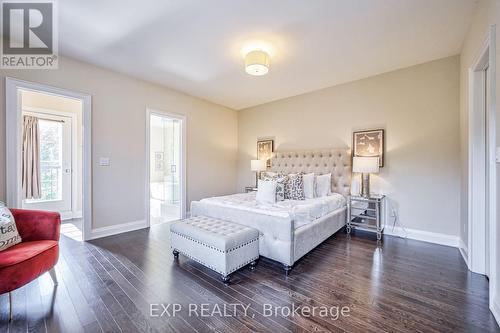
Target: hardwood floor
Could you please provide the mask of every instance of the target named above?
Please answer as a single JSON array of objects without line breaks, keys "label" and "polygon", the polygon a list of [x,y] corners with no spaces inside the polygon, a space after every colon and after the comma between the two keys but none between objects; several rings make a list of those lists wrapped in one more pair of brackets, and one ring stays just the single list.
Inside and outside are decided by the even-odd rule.
[{"label": "hardwood floor", "polygon": [[[285,277],[280,264],[264,259],[260,260],[255,272],[245,268],[235,274],[231,285],[223,286],[218,275],[181,255],[178,263],[174,263],[169,244],[169,224],[161,224],[148,229],[105,238],[84,244],[62,235],[60,260],[56,267],[60,284],[55,289],[48,274],[13,292],[13,322],[8,322],[8,295],[0,295],[0,332],[126,332],[378,332],[500,332],[499,328],[488,308],[488,283],[485,277],[468,272],[457,249],[387,236],[380,247],[364,233],[349,237],[342,232],[333,236],[297,263],[289,277]],[[334,320],[330,317],[288,316],[286,311],[270,316],[264,310],[265,303],[268,307],[289,309],[293,305],[301,307],[349,307],[349,314]],[[172,305],[168,309],[170,316],[150,317],[150,307],[153,302],[153,314],[158,315],[170,304],[179,304],[182,310],[173,316]],[[226,304],[227,314],[202,317],[201,307],[206,306],[211,313],[217,306],[222,310]],[[198,314],[188,311],[190,302],[198,307]],[[232,304],[240,304],[234,313]]]}]

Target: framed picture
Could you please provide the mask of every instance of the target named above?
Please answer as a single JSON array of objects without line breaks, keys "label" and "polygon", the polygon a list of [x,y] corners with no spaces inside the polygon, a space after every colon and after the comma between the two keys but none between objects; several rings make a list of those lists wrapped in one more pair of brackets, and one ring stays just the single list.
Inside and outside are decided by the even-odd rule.
[{"label": "framed picture", "polygon": [[274,147],[274,141],[272,140],[264,140],[260,141],[257,141],[257,159],[262,160],[266,160],[267,166],[268,167],[272,166],[271,165],[271,159]]},{"label": "framed picture", "polygon": [[371,157],[378,156],[379,158],[379,166],[382,167],[384,166],[384,129],[377,129],[375,130],[370,130],[353,132],[353,156]]}]

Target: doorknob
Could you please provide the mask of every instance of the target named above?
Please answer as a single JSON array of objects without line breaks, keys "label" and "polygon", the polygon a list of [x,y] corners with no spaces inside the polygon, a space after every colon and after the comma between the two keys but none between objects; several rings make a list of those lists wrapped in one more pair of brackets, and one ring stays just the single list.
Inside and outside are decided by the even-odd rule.
[{"label": "doorknob", "polygon": [[71,169],[65,169],[65,173],[71,173]]}]

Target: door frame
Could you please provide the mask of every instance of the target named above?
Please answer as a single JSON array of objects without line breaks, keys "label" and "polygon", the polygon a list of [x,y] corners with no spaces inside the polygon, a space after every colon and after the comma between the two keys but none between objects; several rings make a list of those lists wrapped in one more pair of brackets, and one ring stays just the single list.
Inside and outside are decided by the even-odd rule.
[{"label": "door frame", "polygon": [[[469,121],[468,136],[468,226],[467,265],[471,271],[482,274],[486,273],[486,249],[484,245],[485,236],[489,238],[489,280],[489,300],[491,309],[496,293],[496,245],[497,241],[496,233],[496,132],[496,37],[495,26],[491,26],[487,37],[468,72],[469,76],[468,90],[469,98],[468,117]],[[489,105],[485,114],[485,85],[484,72],[485,68],[489,68],[490,96]],[[486,235],[486,226],[489,226],[489,235]],[[488,205],[485,203],[488,196]]]},{"label": "door frame", "polygon": [[77,199],[78,194],[77,189],[78,178],[80,175],[76,172],[76,168],[78,161],[78,154],[77,131],[78,122],[77,115],[74,113],[37,107],[25,107],[22,111],[29,113],[46,115],[47,116],[62,117],[71,118],[71,162],[72,166],[71,183],[71,210],[70,214],[61,214],[61,220],[76,218],[81,218],[81,213],[76,210],[77,204],[78,206]]},{"label": "door frame", "polygon": [[146,160],[145,167],[146,165],[145,176],[145,208],[147,227],[151,227],[150,220],[150,142],[150,121],[151,115],[155,115],[172,118],[180,121],[181,136],[180,141],[181,146],[180,153],[180,183],[181,215],[181,219],[186,218],[187,214],[187,209],[186,211],[187,204],[186,181],[186,148],[187,144],[186,137],[186,123],[187,119],[185,115],[163,111],[161,110],[150,108],[146,108]]},{"label": "door frame", "polygon": [[91,160],[92,156],[91,135],[91,95],[55,87],[49,85],[21,80],[6,76],[5,81],[6,115],[6,156],[8,156],[6,163],[6,172],[7,206],[15,208],[22,208],[21,161],[22,123],[22,102],[19,90],[29,90],[62,97],[77,99],[82,101],[82,130],[83,142],[82,157],[83,161],[82,170],[82,210],[83,226],[82,235],[84,241],[91,239],[92,213],[92,187]]}]

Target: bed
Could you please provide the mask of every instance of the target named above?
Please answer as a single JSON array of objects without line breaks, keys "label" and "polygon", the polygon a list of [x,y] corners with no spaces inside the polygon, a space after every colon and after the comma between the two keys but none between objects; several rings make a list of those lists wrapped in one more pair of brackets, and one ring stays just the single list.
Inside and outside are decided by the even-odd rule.
[{"label": "bed", "polygon": [[198,216],[202,215],[225,220],[259,229],[259,249],[260,255],[282,263],[287,274],[294,263],[344,226],[346,221],[346,200],[350,188],[351,160],[349,151],[345,149],[329,149],[327,150],[316,150],[281,152],[276,152],[271,159],[271,167],[269,171],[286,173],[301,172],[320,174],[332,173],[332,195],[327,197],[310,199],[299,201],[286,200],[273,205],[267,205],[255,202],[255,193],[243,193],[226,196],[202,199],[191,203],[191,216]]}]

